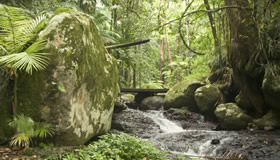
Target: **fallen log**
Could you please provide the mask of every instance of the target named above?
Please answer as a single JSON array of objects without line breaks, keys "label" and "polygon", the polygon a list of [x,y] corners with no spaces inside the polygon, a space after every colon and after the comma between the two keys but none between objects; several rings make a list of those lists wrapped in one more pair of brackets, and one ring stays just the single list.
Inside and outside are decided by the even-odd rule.
[{"label": "fallen log", "polygon": [[142,44],[147,43],[151,40],[148,39],[146,40],[144,40],[135,42],[120,44],[108,46],[105,46],[105,47],[107,50],[110,49],[122,48],[127,47],[138,45]]}]

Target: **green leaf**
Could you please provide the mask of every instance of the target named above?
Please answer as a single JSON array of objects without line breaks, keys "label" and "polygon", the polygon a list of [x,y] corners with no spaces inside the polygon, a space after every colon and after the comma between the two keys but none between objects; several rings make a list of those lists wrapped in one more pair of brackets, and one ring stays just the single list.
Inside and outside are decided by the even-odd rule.
[{"label": "green leaf", "polygon": [[64,88],[63,84],[59,84],[58,87],[59,91],[62,91],[60,92],[66,93],[65,86]]}]

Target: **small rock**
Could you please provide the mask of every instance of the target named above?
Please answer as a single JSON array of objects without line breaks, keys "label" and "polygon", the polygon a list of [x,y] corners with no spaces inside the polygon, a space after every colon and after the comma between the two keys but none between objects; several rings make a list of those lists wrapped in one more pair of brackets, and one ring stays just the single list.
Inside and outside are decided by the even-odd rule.
[{"label": "small rock", "polygon": [[220,140],[218,139],[212,139],[211,142],[212,145],[215,145],[220,144]]}]

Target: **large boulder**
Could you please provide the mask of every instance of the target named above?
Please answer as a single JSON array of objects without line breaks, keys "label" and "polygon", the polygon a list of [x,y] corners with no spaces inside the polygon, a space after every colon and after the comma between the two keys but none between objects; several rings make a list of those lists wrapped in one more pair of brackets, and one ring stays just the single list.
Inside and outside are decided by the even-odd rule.
[{"label": "large boulder", "polygon": [[261,118],[254,121],[254,122],[257,126],[257,127],[261,129],[265,129],[267,127],[276,128],[280,128],[280,112],[276,112],[271,110]]},{"label": "large boulder", "polygon": [[37,120],[43,120],[53,125],[55,130],[55,143],[58,145],[80,145],[85,143],[93,137],[107,132],[110,130],[115,98],[119,94],[117,65],[114,58],[105,50],[103,42],[94,23],[91,18],[84,14],[76,12],[69,12],[55,15],[48,23],[45,29],[40,32],[39,37],[47,39],[47,44],[45,52],[51,53],[49,67],[45,71],[36,72],[32,75],[22,74],[19,75],[18,90],[18,100],[20,103],[18,111],[26,114]]},{"label": "large boulder", "polygon": [[220,124],[221,129],[235,130],[244,129],[247,127],[248,123],[252,121],[252,118],[244,113],[235,103],[227,103],[225,104],[220,104],[220,105],[216,107],[215,114]]},{"label": "large boulder", "polygon": [[164,98],[161,96],[151,96],[153,97],[148,97],[142,100],[141,104],[141,108],[139,109],[148,110],[157,110],[163,107],[164,103]]},{"label": "large boulder", "polygon": [[170,89],[169,90],[166,95],[164,101],[164,108],[167,109],[172,108],[176,108],[187,107],[189,111],[198,111],[194,97],[194,94],[195,90],[203,85],[200,81],[192,80],[190,81],[183,81],[178,83]]},{"label": "large boulder", "polygon": [[208,85],[198,88],[195,92],[195,100],[198,107],[201,113],[211,116],[215,114],[214,113],[216,107],[215,105],[217,102],[221,97],[221,95],[219,90],[216,86],[212,85]]}]

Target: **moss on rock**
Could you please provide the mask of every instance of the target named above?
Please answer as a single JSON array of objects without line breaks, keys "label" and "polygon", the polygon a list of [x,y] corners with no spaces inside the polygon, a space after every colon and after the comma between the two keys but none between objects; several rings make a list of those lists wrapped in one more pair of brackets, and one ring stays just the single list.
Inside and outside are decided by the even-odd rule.
[{"label": "moss on rock", "polygon": [[247,127],[248,123],[252,121],[252,118],[244,113],[235,103],[227,103],[225,104],[221,104],[218,106],[217,107],[215,111],[215,114],[220,124],[222,129],[237,130],[241,129],[245,129]]},{"label": "moss on rock", "polygon": [[194,94],[195,90],[203,85],[200,81],[192,80],[190,81],[183,81],[178,83],[169,90],[166,95],[164,101],[164,107],[165,109],[174,108],[189,107],[187,108],[191,111],[198,111],[194,97]]},{"label": "moss on rock", "polygon": [[199,88],[195,91],[195,100],[198,107],[200,111],[204,114],[206,114],[210,116],[214,115],[215,108],[216,108],[215,104],[221,97],[220,91],[219,90],[216,86],[212,85],[207,85]]},{"label": "moss on rock", "polygon": [[39,37],[47,39],[48,43],[45,51],[51,53],[51,60],[47,69],[36,73],[31,76],[23,74],[19,76],[19,110],[29,115],[37,120],[44,120],[54,125],[56,133],[56,144],[61,145],[78,145],[83,144],[94,136],[108,132],[111,126],[111,121],[115,99],[119,92],[117,64],[114,58],[106,52],[103,42],[93,21],[86,14],[75,12],[62,13],[58,12],[59,14],[54,16],[49,22],[44,30],[40,32]]}]

